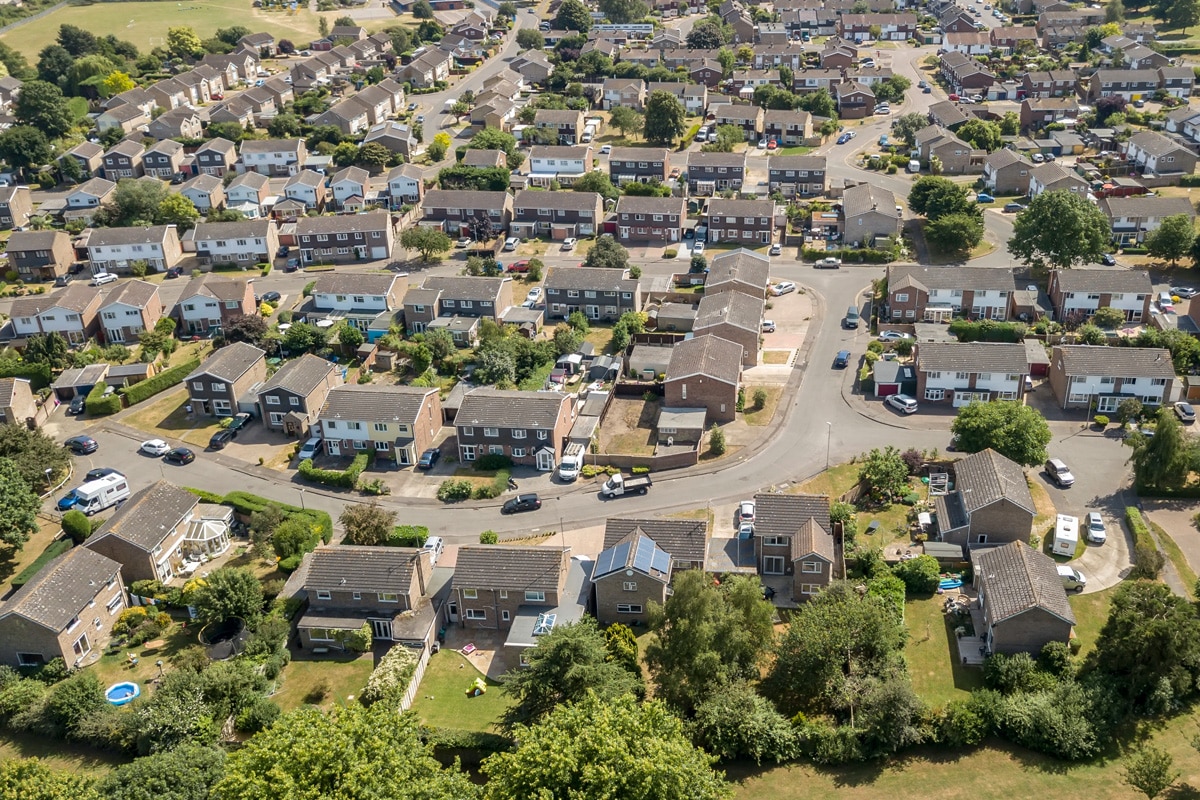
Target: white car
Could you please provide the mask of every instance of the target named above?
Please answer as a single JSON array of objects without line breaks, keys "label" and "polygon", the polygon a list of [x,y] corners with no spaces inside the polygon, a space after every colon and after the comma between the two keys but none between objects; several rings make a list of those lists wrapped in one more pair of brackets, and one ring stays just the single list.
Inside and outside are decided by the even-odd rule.
[{"label": "white car", "polygon": [[143,442],[140,446],[140,451],[155,456],[160,456],[164,455],[171,450],[171,446],[163,440],[159,439],[153,439]]},{"label": "white car", "polygon": [[312,437],[305,442],[298,453],[298,460],[302,461],[315,458],[320,451],[322,440],[318,437]]},{"label": "white car", "polygon": [[541,300],[542,288],[537,285],[529,290],[526,297],[526,301],[536,303]]},{"label": "white car", "polygon": [[777,256],[782,254],[782,246],[780,243],[772,244],[769,250],[769,255],[773,256]]},{"label": "white car", "polygon": [[503,250],[508,251],[515,251],[520,244],[520,239],[517,237],[510,237],[506,239]]},{"label": "white car", "polygon": [[601,146],[598,154],[605,155],[611,154],[612,146],[608,144]]},{"label": "white car", "polygon": [[92,286],[101,286],[118,280],[118,276],[114,274],[105,272],[94,273],[91,283]]},{"label": "white car", "polygon": [[1103,544],[1106,540],[1106,530],[1102,515],[1098,512],[1089,512],[1087,516],[1087,537],[1088,541],[1099,544]]},{"label": "white car", "polygon": [[772,320],[764,319],[762,323],[762,333],[770,333],[775,332],[776,328],[776,323]]},{"label": "white car", "polygon": [[760,139],[756,147],[761,150],[765,150],[768,145],[768,141],[765,139]]},{"label": "white car", "polygon": [[739,523],[753,523],[755,518],[755,512],[756,506],[753,500],[743,501],[739,504],[738,519]]},{"label": "white car", "polygon": [[466,248],[471,244],[472,240],[470,237],[460,237],[456,242],[456,248]]},{"label": "white car", "polygon": [[893,394],[886,397],[886,403],[902,413],[909,414],[915,413],[918,409],[917,401],[912,397],[902,394]]},{"label": "white car", "polygon": [[815,268],[820,269],[838,269],[842,263],[841,259],[834,257],[826,257],[817,261],[814,265]]},{"label": "white car", "polygon": [[570,251],[574,249],[577,243],[577,239],[575,237],[571,237],[564,240],[561,245],[561,250],[566,251]]},{"label": "white car", "polygon": [[795,292],[796,288],[796,284],[789,281],[784,281],[778,283],[771,287],[770,292],[773,296],[781,296],[787,293]]},{"label": "white car", "polygon": [[702,241],[698,241],[693,244],[692,249],[692,254],[702,254],[705,250],[705,243]]},{"label": "white car", "polygon": [[881,333],[878,338],[880,342],[891,342],[912,339],[912,335],[904,332],[896,331],[886,331]]},{"label": "white car", "polygon": [[1174,403],[1174,412],[1181,422],[1188,423],[1193,423],[1196,419],[1196,412],[1192,405],[1183,401]]}]

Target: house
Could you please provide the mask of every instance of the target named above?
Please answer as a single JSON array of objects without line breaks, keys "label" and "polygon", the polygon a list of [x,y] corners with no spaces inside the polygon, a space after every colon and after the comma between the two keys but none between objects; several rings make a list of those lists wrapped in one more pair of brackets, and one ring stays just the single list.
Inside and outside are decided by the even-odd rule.
[{"label": "house", "polygon": [[307,353],[299,358],[285,362],[258,391],[258,414],[266,428],[293,437],[307,436],[331,390],[342,385],[342,367],[330,361]]},{"label": "house", "polygon": [[141,261],[154,271],[164,271],[176,266],[182,257],[182,247],[175,225],[161,225],[152,227],[104,228],[91,229],[85,245],[93,271],[128,272],[133,263]]},{"label": "house", "polygon": [[996,82],[996,76],[972,57],[956,52],[948,52],[941,56],[940,71],[952,92],[967,95],[975,93],[986,95],[990,93],[990,89]]},{"label": "house", "polygon": [[116,512],[88,538],[82,547],[120,563],[121,576],[131,582],[142,580],[156,580],[166,583],[178,574],[183,566],[185,540],[200,501],[195,495],[164,480],[160,480],[134,494],[117,508]]},{"label": "house", "polygon": [[797,156],[769,155],[768,160],[768,185],[770,192],[779,192],[786,197],[816,197],[828,194],[829,182],[825,156]]},{"label": "house", "polygon": [[393,120],[386,120],[370,128],[363,140],[363,144],[376,143],[386,147],[390,152],[401,155],[407,162],[423,151],[410,126]]},{"label": "house", "polygon": [[715,255],[707,272],[704,285],[705,296],[713,296],[729,291],[740,292],[760,300],[766,298],[766,291],[769,281],[770,263],[769,258],[746,248],[739,249]]},{"label": "house", "polygon": [[115,182],[123,178],[137,178],[143,174],[143,147],[139,140],[127,139],[119,142],[104,153],[103,160],[104,178]]},{"label": "house", "polygon": [[85,179],[90,178],[102,170],[104,149],[98,144],[88,141],[84,141],[67,151],[60,159],[73,159],[79,165],[81,177]]},{"label": "house", "polygon": [[187,386],[192,414],[215,416],[231,416],[239,410],[239,402],[248,392],[257,387],[266,380],[265,351],[244,342],[234,342],[217,350],[200,364],[184,381]]},{"label": "house", "polygon": [[225,194],[222,179],[210,174],[199,174],[180,185],[178,190],[181,195],[188,198],[202,215],[222,209],[225,203]]},{"label": "house", "polygon": [[[240,147],[240,161],[238,165],[238,172],[252,171],[272,177],[282,177],[293,176],[301,171],[307,158],[307,150],[303,139],[269,139],[265,140],[243,140]],[[203,162],[198,160],[203,173]]]},{"label": "house", "polygon": [[984,641],[988,652],[1005,654],[1028,653],[1036,658],[1050,642],[1069,643],[1076,620],[1054,560],[1023,542],[1012,542],[1002,546],[971,551],[973,581],[978,593],[978,604],[983,616],[984,630],[976,632]]},{"label": "house", "polygon": [[264,32],[248,34],[239,40],[239,44],[243,44],[253,49],[258,51],[261,57],[266,58],[273,57],[277,51],[276,41],[273,35]]},{"label": "house", "polygon": [[252,264],[271,263],[279,247],[278,227],[269,220],[249,220],[239,222],[199,223],[184,235],[184,242],[189,250],[194,250],[202,265],[235,264],[244,268]]},{"label": "house", "polygon": [[956,315],[966,314],[975,319],[1007,320],[1011,313],[1010,304],[1015,285],[1012,271],[1006,268],[988,268],[980,267],[946,268],[893,264],[888,267],[888,296],[887,307],[892,322],[947,322]]},{"label": "house", "polygon": [[512,218],[508,232],[513,236],[525,238],[542,237],[555,241],[598,234],[603,217],[603,197],[597,192],[550,192],[524,189],[517,192],[512,201]]},{"label": "house", "polygon": [[764,112],[763,133],[764,137],[783,146],[798,146],[813,138],[812,115],[807,112],[779,109],[769,109]]},{"label": "house", "polygon": [[263,216],[263,206],[271,195],[270,191],[269,178],[258,173],[248,172],[237,176],[225,187],[226,203],[228,208],[240,211],[246,218],[253,219]]},{"label": "house", "polygon": [[729,125],[741,128],[745,141],[758,141],[762,133],[765,118],[764,111],[760,106],[740,104],[722,104],[713,106],[709,113],[715,115],[715,122],[718,126]]},{"label": "house", "polygon": [[0,378],[0,424],[26,425],[28,421],[36,418],[37,404],[29,380],[20,378]]},{"label": "house", "polygon": [[1034,130],[1043,128],[1053,123],[1069,119],[1078,119],[1081,112],[1078,100],[1073,97],[1035,97],[1022,100],[1019,113],[1020,126],[1022,130]]},{"label": "house", "polygon": [[440,625],[441,598],[435,590],[431,552],[415,548],[376,546],[323,545],[307,555],[297,572],[302,578],[301,596],[307,599],[307,605],[296,626],[300,646],[315,652],[345,649],[345,638],[366,625],[371,628],[373,641],[396,642],[419,650],[431,646]]},{"label": "house", "polygon": [[1059,345],[1052,349],[1049,379],[1055,398],[1063,409],[1089,409],[1094,402],[1095,413],[1114,414],[1122,400],[1134,397],[1147,406],[1158,406],[1174,397],[1175,370],[1168,350],[1159,348],[1116,347],[1077,345]]},{"label": "house", "polygon": [[233,169],[238,159],[236,145],[230,141],[219,137],[206,142],[198,148],[195,154],[195,168],[198,173],[222,177],[228,172]]},{"label": "house", "polygon": [[389,259],[395,244],[395,230],[388,212],[380,210],[361,214],[317,217],[305,217],[297,221],[295,231],[296,243],[300,250],[301,263],[351,263],[357,261]]},{"label": "house", "polygon": [[121,563],[85,547],[75,547],[48,562],[26,583],[0,605],[0,662],[11,667],[38,668],[60,657],[69,668],[76,668],[95,661],[108,645],[112,625],[125,607],[125,587],[121,577]]},{"label": "house", "polygon": [[167,78],[156,82],[147,87],[146,91],[151,97],[158,108],[163,109],[165,113],[160,116],[165,116],[179,110],[195,112],[191,105],[198,103],[193,95],[192,88],[173,78]]},{"label": "house", "polygon": [[990,55],[993,47],[991,34],[986,30],[980,31],[975,30],[966,32],[946,32],[942,46],[946,51],[962,53],[969,56],[984,55]]},{"label": "house", "polygon": [[354,136],[366,130],[372,123],[369,109],[351,97],[335,104],[312,120],[312,124],[318,126],[334,126],[346,136]]},{"label": "house", "polygon": [[327,191],[324,174],[309,170],[301,170],[290,177],[284,185],[283,193],[286,198],[302,205],[308,211],[322,212],[324,210]]},{"label": "house", "polygon": [[369,385],[349,385],[330,388],[318,416],[318,425],[325,443],[326,452],[332,456],[352,456],[358,452],[372,450],[378,459],[388,459],[401,466],[415,465],[421,453],[434,445],[442,426],[442,413],[438,389],[405,386]]},{"label": "house", "polygon": [[507,455],[516,464],[534,466],[540,471],[551,472],[560,460],[565,441],[575,417],[575,406],[572,397],[557,393],[530,391],[502,391],[481,387],[467,393],[454,420],[456,430],[460,462],[471,462],[485,455]]},{"label": "house", "polygon": [[436,189],[427,191],[422,202],[422,218],[418,224],[439,228],[452,237],[468,236],[479,241],[485,241],[506,232],[513,217],[513,196],[503,191],[447,190]]},{"label": "house", "polygon": [[689,193],[702,196],[710,196],[726,189],[738,190],[742,187],[745,176],[747,161],[747,153],[732,153],[704,152],[693,150],[688,152],[687,161],[687,176]]},{"label": "house", "polygon": [[1023,47],[1030,47],[1036,50],[1038,46],[1038,32],[1034,26],[1005,26],[990,29],[990,38],[992,47],[1007,55],[1012,53]]},{"label": "house", "polygon": [[548,130],[555,138],[555,143],[562,145],[574,145],[579,144],[584,130],[584,114],[581,110],[551,109],[538,109],[535,113],[533,125],[538,130]]},{"label": "house", "polygon": [[720,63],[711,57],[701,59],[688,59],[688,78],[694,83],[704,86],[708,89],[716,89],[724,78],[724,72]]},{"label": "house", "polygon": [[638,620],[634,615],[645,614],[651,601],[659,605],[665,604],[672,575],[672,557],[639,528],[635,528],[610,547],[605,548],[598,556],[591,576],[596,602],[596,618],[603,625],[614,623],[630,624]]},{"label": "house", "polygon": [[842,233],[845,241],[855,246],[869,247],[878,239],[895,236],[900,229],[901,217],[892,191],[864,183],[845,189],[843,197]]},{"label": "house", "polygon": [[460,163],[463,166],[479,168],[499,168],[508,169],[506,152],[498,149],[473,149],[466,150]]},{"label": "house", "polygon": [[857,42],[868,40],[904,41],[917,38],[918,21],[915,13],[873,13],[865,14],[843,13],[840,20],[838,34],[844,39]]},{"label": "house", "polygon": [[500,324],[513,304],[512,279],[505,277],[486,278],[482,277],[427,277],[419,288],[408,291],[404,299],[404,311],[405,323],[410,334],[423,331],[440,319],[469,318],[488,318]]},{"label": "house", "polygon": [[75,253],[68,234],[60,230],[46,231],[15,231],[10,236],[5,254],[8,261],[8,269],[16,271],[19,278],[26,281],[37,280],[52,280],[67,273],[68,269],[74,261]]},{"label": "house", "polygon": [[208,109],[209,123],[232,123],[244,128],[248,126],[253,127],[255,120],[255,108],[245,100],[243,94],[233,98],[215,104]]},{"label": "house", "polygon": [[941,541],[959,545],[974,545],[1014,542],[1028,543],[1036,510],[1026,477],[1020,465],[991,449],[985,449],[953,463],[954,489],[950,493],[935,498],[937,532]]},{"label": "house", "polygon": [[447,52],[437,47],[433,47],[396,71],[397,80],[410,82],[414,88],[423,89],[433,88],[436,83],[449,79],[450,71],[453,66],[453,57]]},{"label": "house", "polygon": [[367,112],[370,125],[376,125],[385,121],[394,113],[401,110],[404,97],[403,87],[396,85],[399,95],[397,99],[397,93],[377,84],[365,86],[358,92],[350,97],[350,101],[363,107]]},{"label": "house", "polygon": [[628,518],[608,518],[605,523],[605,530],[603,546],[605,550],[612,548],[636,529],[649,537],[662,549],[670,555],[672,562],[672,572],[687,569],[704,569],[708,558],[710,538],[709,526],[707,520],[690,520],[659,518]]},{"label": "house", "polygon": [[842,72],[837,69],[824,69],[810,68],[794,72],[793,79],[793,91],[798,94],[807,94],[824,90],[834,97],[835,87],[843,81]]},{"label": "house", "polygon": [[[202,335],[227,326],[241,317],[257,313],[257,305],[254,298],[253,284],[245,280],[220,277],[214,274],[206,274],[191,279],[184,287],[171,313],[172,317],[177,319],[179,328],[184,333]],[[199,226],[240,225],[246,223],[203,223]]]},{"label": "house", "polygon": [[[736,418],[737,399],[742,372],[744,348],[742,344],[727,340],[715,334],[697,336],[678,342],[672,349],[669,363],[665,371],[664,396],[664,408],[697,408],[706,410],[704,425],[729,423]],[[757,359],[757,347],[753,353]]]},{"label": "house", "polygon": [[1024,396],[1024,381],[1029,372],[1024,344],[981,342],[920,342],[916,349],[917,397],[931,403],[949,403],[957,409],[974,401],[1007,400],[1021,401]]},{"label": "house", "polygon": [[121,284],[106,297],[99,310],[100,324],[104,342],[108,344],[135,344],[143,332],[152,330],[163,315],[163,305],[156,285],[142,280],[134,280]]},{"label": "house", "polygon": [[647,95],[646,83],[639,78],[634,79],[610,78],[604,81],[601,88],[601,105],[604,110],[610,110],[618,106],[630,107],[640,111],[644,108]]},{"label": "house", "polygon": [[698,305],[696,318],[693,329],[696,338],[706,334],[716,335],[742,346],[743,350],[741,358],[743,367],[749,368],[758,365],[758,350],[764,306],[764,301],[738,291],[727,291],[710,296],[705,295]]},{"label": "house", "polygon": [[339,171],[330,179],[330,186],[335,204],[339,208],[345,209],[348,204],[352,204],[356,199],[360,205],[370,194],[370,175],[366,170],[355,166],[350,166]]},{"label": "house", "polygon": [[1149,176],[1180,174],[1190,175],[1195,172],[1197,161],[1196,153],[1163,134],[1152,131],[1143,131],[1133,135],[1124,145],[1126,159],[1137,167],[1137,171]]},{"label": "house", "polygon": [[150,117],[140,106],[132,104],[125,104],[116,106],[105,110],[96,117],[96,126],[98,131],[102,133],[112,129],[119,129],[122,133],[129,134],[146,125],[151,121]]},{"label": "house", "polygon": [[421,203],[424,197],[425,190],[423,169],[415,165],[406,163],[392,169],[387,175],[387,188],[391,209],[396,210],[406,205],[416,205]]},{"label": "house", "polygon": [[28,186],[9,185],[11,186],[0,187],[0,230],[6,230],[27,225],[33,210],[30,190]]},{"label": "house", "polygon": [[169,139],[165,139],[152,146],[142,154],[144,174],[169,181],[181,170],[184,159],[184,148],[179,142]]},{"label": "house", "polygon": [[19,97],[23,84],[22,80],[9,76],[4,76],[0,81],[0,109],[6,113],[10,113],[13,105]]},{"label": "house", "polygon": [[707,214],[708,238],[709,243],[734,242],[754,246],[770,244],[773,240],[775,227],[775,205],[773,200],[739,200],[715,198],[709,202]]},{"label": "house", "polygon": [[17,337],[26,337],[39,334],[58,333],[72,345],[82,344],[98,332],[98,312],[102,296],[97,288],[78,282],[69,284],[65,289],[52,295],[33,295],[14,298],[9,314]]},{"label": "house", "polygon": [[835,84],[833,93],[837,106],[839,117],[843,119],[862,119],[872,115],[876,104],[876,99],[874,94],[868,86],[856,81]]},{"label": "house", "polygon": [[1024,195],[1029,192],[1030,175],[1034,167],[1033,163],[1022,157],[1013,150],[1002,148],[989,155],[983,165],[983,180],[985,187],[994,195],[1005,196]]},{"label": "house", "polygon": [[407,285],[406,276],[386,273],[351,274],[334,272],[327,272],[319,275],[312,288],[311,308],[305,308],[309,316],[315,319],[333,317],[353,325],[365,332],[371,321],[383,312],[396,311],[402,309]]},{"label": "house", "polygon": [[1089,184],[1074,171],[1070,171],[1056,163],[1050,162],[1038,165],[1031,170],[1029,182],[1029,193],[1030,197],[1036,197],[1044,192],[1053,191],[1068,191],[1086,199],[1090,188]]},{"label": "house", "polygon": [[1165,92],[1170,96],[1186,100],[1192,93],[1195,83],[1195,76],[1191,69],[1185,66],[1177,66],[1163,65],[1158,67],[1160,90]]},{"label": "house", "polygon": [[702,83],[692,83],[680,81],[670,82],[650,82],[647,86],[647,97],[652,96],[655,91],[665,91],[675,96],[684,106],[687,113],[691,115],[705,114],[708,106],[708,87]]},{"label": "house", "polygon": [[1073,70],[1027,71],[1022,77],[1020,90],[1026,98],[1074,98],[1076,91],[1077,75]]},{"label": "house", "polygon": [[796,603],[809,600],[836,579],[842,577],[844,570],[835,545],[830,517],[830,497],[821,495],[790,495],[770,493],[755,494],[755,513],[753,543],[757,570],[763,577],[791,575],[791,597]]},{"label": "house", "polygon": [[931,125],[915,133],[915,147],[923,164],[929,164],[934,156],[941,161],[943,174],[978,174],[983,172],[987,154],[985,150],[978,149],[960,139],[950,131],[937,125]]},{"label": "house", "polygon": [[615,321],[625,313],[642,309],[643,297],[640,280],[629,276],[627,272],[604,268],[578,267],[548,267],[543,285],[545,293],[546,315],[548,319],[566,319],[576,311],[582,312],[589,321]]},{"label": "house", "polygon": [[686,200],[681,197],[648,197],[624,195],[618,199],[615,211],[617,222],[617,240],[626,246],[644,246],[665,245],[682,241],[684,224],[687,220]]},{"label": "house", "polygon": [[519,55],[509,64],[510,68],[523,76],[525,80],[533,84],[541,84],[548,78],[553,71],[553,66],[549,61],[544,52],[537,50],[529,50]]},{"label": "house", "polygon": [[1146,235],[1157,229],[1163,220],[1170,216],[1185,215],[1194,220],[1196,213],[1190,201],[1185,197],[1147,196],[1133,196],[1131,197],[1107,197],[1100,200],[1098,204],[1100,209],[1109,219],[1114,241],[1123,246],[1144,241]]},{"label": "house", "polygon": [[1051,270],[1047,291],[1058,321],[1090,318],[1099,308],[1114,308],[1122,312],[1128,322],[1141,322],[1149,319],[1153,295],[1152,282],[1147,272],[1119,269],[1085,269]]},{"label": "house", "polygon": [[95,211],[111,199],[116,188],[116,183],[99,177],[93,177],[80,184],[73,190],[68,192],[66,197],[67,209],[64,213],[64,217],[69,218],[83,219],[88,224]]},{"label": "house", "polygon": [[654,182],[665,183],[671,171],[670,150],[663,148],[614,147],[609,155],[608,162],[609,176],[614,184],[619,185],[629,182]]},{"label": "house", "polygon": [[822,68],[842,70],[851,68],[858,61],[858,52],[856,47],[840,40],[826,41],[824,48],[819,52],[819,63]]},{"label": "house", "polygon": [[1159,88],[1160,77],[1157,69],[1099,69],[1092,75],[1087,85],[1086,96],[1081,89],[1080,94],[1093,103],[1101,97],[1119,96],[1130,102],[1141,99],[1150,99]]},{"label": "house", "polygon": [[593,159],[591,146],[534,145],[530,148],[525,173],[528,177],[528,185],[536,187],[549,188],[556,183],[567,188],[576,180],[591,172]]}]

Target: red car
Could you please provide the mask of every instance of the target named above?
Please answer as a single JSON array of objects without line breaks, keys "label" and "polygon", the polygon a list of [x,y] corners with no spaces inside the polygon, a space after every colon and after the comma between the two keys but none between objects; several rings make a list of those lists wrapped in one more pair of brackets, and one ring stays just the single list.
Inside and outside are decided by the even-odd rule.
[{"label": "red car", "polygon": [[529,260],[519,260],[508,265],[507,272],[514,273],[523,273],[528,272],[529,266]]}]

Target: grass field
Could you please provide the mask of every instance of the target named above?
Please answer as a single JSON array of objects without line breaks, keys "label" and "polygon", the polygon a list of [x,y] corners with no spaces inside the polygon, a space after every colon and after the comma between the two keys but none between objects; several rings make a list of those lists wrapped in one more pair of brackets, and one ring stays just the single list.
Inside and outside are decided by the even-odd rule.
[{"label": "grass field", "polygon": [[313,702],[317,697],[309,695],[319,683],[327,690],[325,697],[315,704],[324,708],[356,702],[363,689],[374,667],[374,659],[371,653],[356,655],[318,657],[305,654],[302,660],[293,659],[284,670],[280,690],[270,698],[286,712]]},{"label": "grass field", "polygon": [[486,678],[489,690],[479,697],[468,697],[465,692],[470,683],[477,677],[485,677],[465,658],[453,650],[442,650],[431,657],[412,708],[426,725],[472,731],[490,731],[508,708],[510,700],[502,691],[500,685]]},{"label": "grass field", "polygon": [[[164,43],[169,27],[191,26],[202,39],[212,36],[218,28],[242,25],[256,32],[267,32],[293,41],[298,49],[307,47],[310,41],[318,37],[318,14],[303,7],[293,15],[252,8],[249,0],[204,0],[204,2],[164,2],[98,3],[93,5],[68,7],[13,29],[0,36],[0,40],[20,51],[33,63],[41,49],[54,41],[61,24],[74,24],[100,36],[111,34],[131,42],[144,52]],[[331,23],[340,13],[325,13]]]}]

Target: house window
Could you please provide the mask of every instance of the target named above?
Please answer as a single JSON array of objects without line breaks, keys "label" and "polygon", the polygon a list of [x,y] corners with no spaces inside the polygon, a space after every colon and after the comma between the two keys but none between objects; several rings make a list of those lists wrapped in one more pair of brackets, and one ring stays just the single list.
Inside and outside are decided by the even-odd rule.
[{"label": "house window", "polygon": [[942,401],[945,397],[945,389],[934,389],[926,389],[924,396],[927,401]]},{"label": "house window", "polygon": [[374,423],[373,427],[374,431],[379,432],[386,432],[388,427],[386,423]]},{"label": "house window", "polygon": [[637,591],[637,581],[624,581],[622,585],[623,591]]},{"label": "house window", "polygon": [[485,437],[499,437],[499,432],[498,428],[485,427],[483,430]]},{"label": "house window", "polygon": [[66,627],[66,631],[69,632],[73,630],[79,626],[80,622],[79,618],[75,617],[70,621]]},{"label": "house window", "polygon": [[471,588],[464,588],[461,590],[463,599],[478,599],[478,590]]},{"label": "house window", "polygon": [[504,455],[504,449],[503,445],[489,445],[489,454],[496,455]]},{"label": "house window", "polygon": [[39,653],[17,653],[19,666],[39,666],[46,663],[43,655]]},{"label": "house window", "polygon": [[265,397],[265,401],[267,405],[280,405],[280,398],[276,396],[269,395]]},{"label": "house window", "polygon": [[806,595],[816,595],[820,590],[820,586],[816,584],[801,584],[801,594]]},{"label": "house window", "polygon": [[316,591],[316,599],[321,600],[331,600],[331,591]]},{"label": "house window", "polygon": [[386,441],[375,441],[375,448],[377,452],[386,452],[390,449],[390,444]]},{"label": "house window", "polygon": [[77,657],[82,657],[90,652],[90,643],[85,633],[78,638],[73,645],[73,651]]},{"label": "house window", "polygon": [[909,297],[907,293],[898,293],[895,298],[895,302],[901,303],[908,302]]},{"label": "house window", "polygon": [[520,458],[526,456],[526,452],[525,448],[521,448],[514,447],[512,450],[512,457],[516,458]]},{"label": "house window", "polygon": [[226,384],[222,382],[214,382],[212,385],[212,390],[220,392],[226,390]]},{"label": "house window", "polygon": [[199,381],[193,381],[193,389],[197,391],[203,391],[204,387],[203,382]]},{"label": "house window", "polygon": [[526,429],[515,429],[511,431],[512,438],[517,439],[522,439],[526,438]]},{"label": "house window", "polygon": [[356,601],[360,601],[361,599],[361,593],[359,592],[353,592],[352,595],[352,599]]},{"label": "house window", "polygon": [[510,620],[510,612],[507,610],[501,610],[501,619],[506,622]]},{"label": "house window", "polygon": [[474,445],[462,445],[461,449],[464,462],[465,461],[474,461],[476,456],[476,449]]},{"label": "house window", "polygon": [[763,546],[789,546],[790,542],[790,536],[763,536]]},{"label": "house window", "polygon": [[465,619],[470,620],[486,620],[486,610],[482,609],[465,609]]},{"label": "house window", "polygon": [[293,407],[300,407],[300,401],[298,397],[289,397],[289,405]]},{"label": "house window", "polygon": [[542,591],[526,591],[524,594],[525,598],[525,602],[545,602],[545,593]]},{"label": "house window", "polygon": [[639,604],[617,604],[617,613],[632,614],[638,614],[642,613],[643,607]]},{"label": "house window", "polygon": [[378,593],[377,596],[378,602],[383,603],[398,603],[398,593]]},{"label": "house window", "polygon": [[112,598],[106,606],[107,611],[110,615],[114,613],[118,610],[123,607],[123,599],[121,595],[117,595],[116,597]]},{"label": "house window", "polygon": [[548,431],[539,430],[537,433],[537,438],[540,440],[546,440],[548,436]]},{"label": "house window", "polygon": [[820,574],[822,571],[822,565],[818,562],[802,561],[802,573],[814,574]]}]

